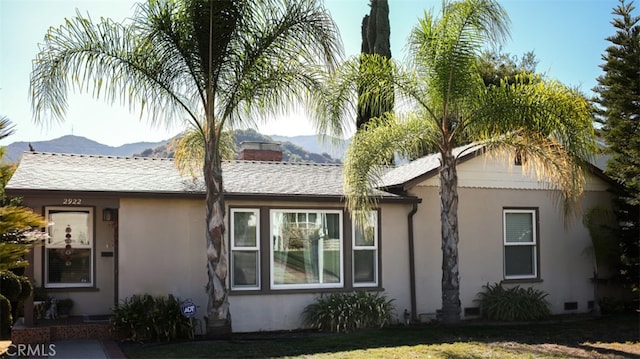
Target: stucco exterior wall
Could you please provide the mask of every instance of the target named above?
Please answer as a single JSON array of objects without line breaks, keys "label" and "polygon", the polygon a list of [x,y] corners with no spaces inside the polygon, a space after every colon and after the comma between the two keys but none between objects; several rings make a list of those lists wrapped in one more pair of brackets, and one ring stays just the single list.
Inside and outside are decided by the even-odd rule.
[{"label": "stucco exterior wall", "polygon": [[174,199],[131,199],[123,198],[120,203],[119,242],[119,285],[118,292],[121,300],[136,294],[166,295],[172,294],[183,300],[190,299],[197,305],[197,316],[204,325],[203,317],[206,313],[207,302],[204,287],[206,283],[206,255],[204,202],[200,200]]},{"label": "stucco exterior wall", "polygon": [[[200,320],[206,313],[207,299],[203,288],[206,283],[204,225],[204,202],[199,200],[155,199],[122,199],[120,204],[119,273],[119,298],[123,299],[134,294],[149,293],[155,295],[164,295],[171,293],[185,299],[189,298],[198,305],[198,316]],[[233,332],[244,332],[299,329],[303,326],[301,314],[305,306],[313,302],[324,290],[297,293],[290,291],[265,293],[232,293],[229,298]],[[381,215],[380,252],[382,256],[382,286],[389,299],[393,299],[399,314],[406,308],[410,308],[407,233],[407,215],[411,208],[407,205],[383,205]],[[257,207],[306,209],[315,208],[344,210],[343,203],[292,202],[280,201],[226,201],[228,214],[231,207]],[[226,240],[227,245],[229,231],[227,227]],[[270,283],[262,283],[263,287],[268,287]]]},{"label": "stucco exterior wall", "polygon": [[[580,215],[565,219],[554,198],[554,193],[532,178],[522,174],[518,166],[510,169],[495,159],[478,158],[459,165],[459,247],[460,295],[463,308],[478,307],[478,303],[474,302],[483,285],[504,281],[503,209],[508,208],[529,208],[538,210],[539,280],[505,281],[506,286],[532,287],[549,293],[548,299],[553,313],[589,312],[588,302],[593,300],[593,286],[590,280],[593,273],[593,257],[588,253],[591,241]],[[440,217],[438,179],[432,178],[411,189],[410,194],[424,199],[415,217],[418,313],[433,313],[441,307],[441,250]],[[589,176],[581,207],[582,213],[597,205],[610,205],[610,196],[604,191],[608,184],[594,176]],[[564,311],[565,302],[577,302],[577,310]]]},{"label": "stucco exterior wall", "polygon": [[[77,207],[92,207],[94,215],[94,254],[95,288],[52,288],[46,289],[48,295],[58,299],[71,298],[75,304],[69,315],[95,315],[108,314],[115,303],[114,283],[114,257],[103,257],[102,253],[114,253],[114,228],[112,223],[102,221],[102,209],[107,208],[118,208],[118,199],[84,196],[79,196],[73,193],[66,193],[54,196],[30,196],[24,198],[24,205],[31,208],[40,215],[44,215],[46,206],[72,208]],[[34,259],[32,263],[36,287],[43,287],[44,263],[44,245],[34,248]],[[80,205],[67,205],[68,199],[80,200]]]}]

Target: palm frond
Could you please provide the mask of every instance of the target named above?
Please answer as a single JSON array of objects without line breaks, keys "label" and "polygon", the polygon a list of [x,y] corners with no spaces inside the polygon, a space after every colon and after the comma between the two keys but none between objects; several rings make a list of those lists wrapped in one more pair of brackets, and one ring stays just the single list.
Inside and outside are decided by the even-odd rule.
[{"label": "palm frond", "polygon": [[471,0],[471,1],[444,3],[441,18],[436,18],[433,12],[427,12],[412,31],[409,40],[409,46],[412,62],[417,72],[431,89],[429,93],[432,106],[442,112],[442,118],[446,118],[448,114],[458,110],[458,103],[481,88],[482,83],[476,68],[476,60],[486,42],[500,43],[508,36],[509,19],[506,13],[498,2],[490,0]]},{"label": "palm frond", "polygon": [[217,105],[217,117],[223,121],[230,121],[230,126],[251,126],[255,120],[266,119],[266,114],[281,113],[288,111],[297,104],[309,104],[313,110],[320,97],[322,71],[333,68],[342,53],[335,24],[318,0],[307,0],[294,2],[281,0],[266,0],[254,2],[247,10],[246,17],[253,20],[243,24],[238,36],[230,46],[234,46],[234,52],[223,66],[229,66],[221,74],[219,98]]},{"label": "palm frond", "polygon": [[[177,168],[181,174],[190,176],[196,178],[201,176],[205,158],[205,132],[192,128],[181,135],[173,139],[171,145],[174,149],[174,161]],[[223,160],[231,160],[235,157],[236,149],[235,142],[232,133],[228,131],[222,131],[219,142],[220,158]]]},{"label": "palm frond", "polygon": [[485,143],[491,148],[498,148],[510,155],[517,155],[527,160],[523,162],[523,170],[545,183],[552,183],[561,190],[562,202],[566,215],[571,210],[579,210],[578,202],[584,186],[586,168],[597,150],[594,129],[591,122],[592,108],[583,95],[555,81],[538,79],[533,83],[530,78],[521,78],[511,85],[503,83],[500,87],[492,86],[477,99],[477,110],[469,118],[466,124],[466,135],[478,142]]},{"label": "palm frond", "polygon": [[15,132],[15,126],[11,121],[10,119],[5,116],[0,116],[0,140],[5,138],[11,135]]},{"label": "palm frond", "polygon": [[382,177],[389,169],[388,160],[396,155],[414,157],[423,153],[425,143],[436,143],[438,130],[433,122],[423,121],[423,117],[413,114],[403,116],[387,113],[382,117],[373,119],[354,136],[345,156],[344,177],[344,190],[347,196],[347,206],[350,212],[354,213],[359,211],[365,213],[375,207],[377,199],[375,192],[382,184]]},{"label": "palm frond", "polygon": [[[176,57],[176,50],[165,42],[152,41],[158,37],[141,31],[150,29],[141,26],[140,21],[129,24],[120,24],[104,18],[94,24],[89,17],[84,17],[78,12],[74,18],[69,19],[59,28],[50,28],[35,60],[30,82],[30,96],[36,122],[62,120],[67,109],[67,97],[69,89],[91,94],[95,98],[130,106],[130,110],[138,110],[155,124],[163,118],[168,125],[185,113],[192,121],[198,118],[197,109],[192,100],[191,88],[197,88],[183,59]],[[159,3],[151,2],[146,5]]]}]

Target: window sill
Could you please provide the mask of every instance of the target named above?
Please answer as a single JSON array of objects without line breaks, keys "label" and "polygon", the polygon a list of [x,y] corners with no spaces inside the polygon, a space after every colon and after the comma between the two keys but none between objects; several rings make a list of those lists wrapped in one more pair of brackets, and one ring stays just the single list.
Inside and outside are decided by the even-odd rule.
[{"label": "window sill", "polygon": [[100,291],[100,289],[96,287],[54,287],[52,288],[46,287],[43,288],[46,292],[96,292]]},{"label": "window sill", "polygon": [[522,279],[504,279],[499,283],[502,284],[511,284],[530,283],[541,283],[544,281],[540,278],[524,278]]},{"label": "window sill", "polygon": [[317,288],[295,289],[279,289],[275,290],[273,289],[251,290],[233,290],[229,292],[229,296],[240,295],[263,295],[286,294],[297,294],[320,293],[334,293],[341,292],[348,293],[356,291],[368,291],[372,292],[375,291],[377,292],[384,291],[384,288],[378,286],[376,287],[362,287],[340,288]]}]

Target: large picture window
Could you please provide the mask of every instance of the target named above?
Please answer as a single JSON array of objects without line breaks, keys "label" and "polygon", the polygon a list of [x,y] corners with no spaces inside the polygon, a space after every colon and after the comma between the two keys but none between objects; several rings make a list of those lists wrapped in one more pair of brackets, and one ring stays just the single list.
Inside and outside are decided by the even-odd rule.
[{"label": "large picture window", "polygon": [[231,274],[232,284],[232,289],[260,289],[259,270],[260,266],[259,255],[259,235],[260,231],[259,226],[259,210],[255,209],[231,209],[231,226],[230,230],[231,246],[232,255],[231,260],[232,270]]},{"label": "large picture window", "polygon": [[317,288],[326,287],[339,287],[343,286],[342,253],[343,242],[342,235],[342,212],[337,210],[271,210],[270,232],[271,268],[271,284],[273,289]]},{"label": "large picture window", "polygon": [[374,286],[378,284],[378,211],[369,211],[366,215],[358,219],[354,217],[352,237],[353,241],[353,281],[354,286]]},{"label": "large picture window", "polygon": [[536,210],[523,210],[509,209],[503,211],[504,239],[504,263],[505,279],[515,279],[534,278],[538,277],[537,258]]},{"label": "large picture window", "polygon": [[93,208],[47,207],[45,215],[49,222],[49,237],[45,244],[45,279],[44,283],[47,288],[64,287],[88,287],[93,286],[93,251],[94,245]]}]

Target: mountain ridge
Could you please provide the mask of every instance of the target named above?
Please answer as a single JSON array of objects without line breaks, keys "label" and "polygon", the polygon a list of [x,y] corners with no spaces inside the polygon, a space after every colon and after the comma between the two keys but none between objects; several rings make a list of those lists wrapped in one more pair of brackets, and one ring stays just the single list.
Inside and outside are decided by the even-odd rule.
[{"label": "mountain ridge", "polygon": [[[82,136],[67,135],[51,140],[30,142],[24,141],[16,141],[5,146],[5,154],[3,161],[18,162],[22,153],[28,151],[33,147],[33,151],[46,152],[93,155],[118,156],[143,156],[170,157],[170,153],[167,149],[172,139],[155,142],[137,142],[125,144],[116,147],[103,144]],[[254,130],[235,130],[238,145],[242,140],[254,140],[280,142],[283,150],[283,159],[289,161],[301,161],[325,163],[340,163],[344,155],[344,151],[328,142],[323,144],[317,136],[309,135],[286,137],[288,136],[271,136],[263,135]]]},{"label": "mountain ridge", "polygon": [[66,135],[61,137],[50,140],[29,142],[25,141],[19,141],[11,143],[5,147],[5,160],[17,162],[23,152],[30,151],[33,147],[33,150],[40,152],[69,153],[76,154],[99,155],[122,156],[131,156],[133,153],[142,151],[147,148],[159,146],[170,141],[170,140],[155,142],[138,142],[120,145],[116,147],[102,144],[98,142],[82,136]]}]

